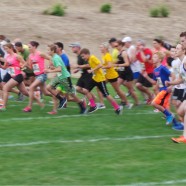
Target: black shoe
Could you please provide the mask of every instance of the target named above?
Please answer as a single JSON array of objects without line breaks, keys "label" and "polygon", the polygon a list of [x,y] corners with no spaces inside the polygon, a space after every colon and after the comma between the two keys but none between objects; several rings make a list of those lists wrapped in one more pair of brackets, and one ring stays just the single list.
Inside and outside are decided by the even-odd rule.
[{"label": "black shoe", "polygon": [[121,106],[116,110],[115,109],[115,113],[118,115],[121,115],[123,111],[123,106]]},{"label": "black shoe", "polygon": [[98,110],[97,106],[93,107],[90,107],[88,111],[88,113],[92,113],[97,110]]},{"label": "black shoe", "polygon": [[67,99],[66,98],[62,98],[59,103],[58,109],[60,109],[64,107],[67,102]]}]

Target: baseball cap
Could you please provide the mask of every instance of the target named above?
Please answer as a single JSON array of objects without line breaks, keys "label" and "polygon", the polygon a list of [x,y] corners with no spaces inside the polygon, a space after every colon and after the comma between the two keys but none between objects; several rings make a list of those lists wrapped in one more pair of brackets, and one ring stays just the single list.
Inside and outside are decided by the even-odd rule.
[{"label": "baseball cap", "polygon": [[75,42],[73,43],[72,43],[68,46],[71,47],[81,47],[80,43],[79,42]]},{"label": "baseball cap", "polygon": [[132,40],[132,38],[130,37],[124,37],[122,40],[122,42],[131,42]]}]

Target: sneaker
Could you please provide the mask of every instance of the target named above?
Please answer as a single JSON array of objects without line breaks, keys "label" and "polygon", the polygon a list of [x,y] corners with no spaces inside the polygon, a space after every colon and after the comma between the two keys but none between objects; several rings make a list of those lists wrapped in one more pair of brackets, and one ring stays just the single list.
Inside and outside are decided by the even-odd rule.
[{"label": "sneaker", "polygon": [[16,101],[23,101],[24,100],[24,96],[21,92],[18,94],[18,99],[17,97]]},{"label": "sneaker", "polygon": [[128,108],[126,109],[130,109],[134,106],[132,105],[134,104],[130,103],[124,107]]},{"label": "sneaker", "polygon": [[172,115],[168,116],[166,116],[166,125],[167,125],[171,124],[174,118],[174,116]]},{"label": "sneaker", "polygon": [[126,106],[126,102],[121,101],[120,106]]},{"label": "sneaker", "polygon": [[83,104],[83,100],[82,102],[78,103],[80,108],[80,114],[85,114],[87,110],[86,111],[86,107],[84,103]]},{"label": "sneaker", "polygon": [[172,141],[176,143],[186,143],[186,138],[185,140],[184,136],[181,136],[177,138],[171,138]]},{"label": "sneaker", "polygon": [[147,105],[150,105],[153,100],[154,99],[147,99],[146,102]]},{"label": "sneaker", "polygon": [[59,109],[63,108],[66,103],[67,103],[67,99],[66,98],[62,98],[60,101],[58,108]]},{"label": "sneaker", "polygon": [[90,107],[88,111],[88,113],[92,113],[96,111],[97,109],[98,111],[98,107],[96,106],[94,107]]},{"label": "sneaker", "polygon": [[172,126],[172,129],[178,131],[183,131],[184,130],[184,126],[180,123],[175,124],[177,125]]},{"label": "sneaker", "polygon": [[156,113],[157,113],[161,112],[157,109],[154,109],[155,114]]},{"label": "sneaker", "polygon": [[103,104],[98,103],[96,104],[98,108],[99,109],[105,109],[107,107]]},{"label": "sneaker", "polygon": [[49,111],[51,112],[46,112],[51,115],[56,115],[58,113],[55,111]]},{"label": "sneaker", "polygon": [[32,109],[31,108],[27,106],[28,107],[26,107],[22,110],[25,112],[32,112]]},{"label": "sneaker", "polygon": [[119,95],[114,96],[115,99],[119,99],[120,98]]},{"label": "sneaker", "polygon": [[130,95],[132,94],[128,92],[127,94],[126,92],[126,97],[132,96]]},{"label": "sneaker", "polygon": [[123,111],[123,106],[121,106],[116,110],[115,109],[115,113],[118,115],[121,115]]}]

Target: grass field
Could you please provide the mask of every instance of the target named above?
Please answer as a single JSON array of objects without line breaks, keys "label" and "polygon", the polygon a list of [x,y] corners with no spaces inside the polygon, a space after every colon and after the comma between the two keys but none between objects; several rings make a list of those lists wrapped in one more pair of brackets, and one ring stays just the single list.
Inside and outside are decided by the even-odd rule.
[{"label": "grass field", "polygon": [[[63,109],[59,111],[58,115],[51,116],[46,113],[51,110],[51,105],[47,104],[43,111],[35,104],[32,113],[23,113],[22,110],[27,104],[27,99],[23,102],[17,102],[10,100],[7,112],[0,112],[0,185],[127,185],[131,186],[168,185],[186,185],[186,170],[185,166],[186,162],[186,146],[183,144],[175,144],[169,139],[173,136],[178,136],[182,133],[171,129],[171,126],[166,126],[161,113],[154,113],[152,106],[143,105],[135,107],[131,110],[124,109],[123,115],[120,116],[116,115],[110,105],[105,101],[107,108],[88,115],[79,115],[79,109],[75,103],[69,103],[67,109]],[[114,94],[111,89],[112,96]],[[45,98],[47,102],[49,98]]]}]

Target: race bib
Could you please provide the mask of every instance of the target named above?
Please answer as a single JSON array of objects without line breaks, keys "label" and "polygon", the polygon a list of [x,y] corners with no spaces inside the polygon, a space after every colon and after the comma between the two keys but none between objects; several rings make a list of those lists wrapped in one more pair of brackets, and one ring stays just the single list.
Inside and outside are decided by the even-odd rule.
[{"label": "race bib", "polygon": [[158,77],[157,80],[159,87],[160,88],[164,87],[164,86],[160,77]]},{"label": "race bib", "polygon": [[15,69],[13,67],[9,67],[11,68],[8,68],[8,73],[12,76],[16,75],[15,74]]},{"label": "race bib", "polygon": [[125,67],[120,67],[119,66],[118,71],[124,71],[125,69]]},{"label": "race bib", "polygon": [[36,73],[40,72],[40,69],[38,64],[34,64],[32,65],[34,73]]}]

